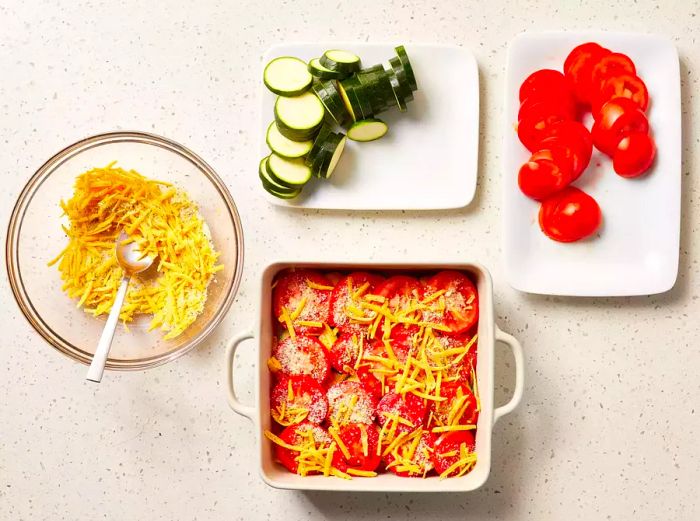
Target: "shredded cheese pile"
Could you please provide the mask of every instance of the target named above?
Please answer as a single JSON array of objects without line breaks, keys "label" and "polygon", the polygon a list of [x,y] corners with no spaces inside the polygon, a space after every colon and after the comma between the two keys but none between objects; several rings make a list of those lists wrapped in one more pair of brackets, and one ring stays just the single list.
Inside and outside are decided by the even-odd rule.
[{"label": "shredded cheese pile", "polygon": [[165,339],[172,339],[183,333],[204,309],[208,286],[214,274],[224,268],[217,261],[219,255],[212,246],[207,225],[200,215],[197,207],[184,192],[163,181],[150,180],[132,170],[127,171],[110,164],[103,168],[95,168],[77,177],[72,198],[60,204],[69,221],[68,226],[62,226],[68,238],[67,247],[47,265],[57,264],[64,284],[62,288],[70,298],[78,299],[77,306],[96,316],[108,313],[115,298],[123,273],[115,256],[115,241],[122,230],[137,243],[141,254],[155,258],[158,276],[149,280],[135,276],[130,284],[120,318],[126,324],[140,314],[152,315],[150,329],[161,328]]}]

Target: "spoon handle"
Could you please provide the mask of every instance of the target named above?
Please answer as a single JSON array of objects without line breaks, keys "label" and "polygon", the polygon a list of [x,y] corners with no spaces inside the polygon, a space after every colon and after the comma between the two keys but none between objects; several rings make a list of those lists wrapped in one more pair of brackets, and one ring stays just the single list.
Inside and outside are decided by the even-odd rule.
[{"label": "spoon handle", "polygon": [[118,321],[120,313],[126,294],[128,285],[131,277],[126,274],[122,279],[115,299],[96,349],[86,376],[87,380],[99,383],[103,375],[104,369]]}]

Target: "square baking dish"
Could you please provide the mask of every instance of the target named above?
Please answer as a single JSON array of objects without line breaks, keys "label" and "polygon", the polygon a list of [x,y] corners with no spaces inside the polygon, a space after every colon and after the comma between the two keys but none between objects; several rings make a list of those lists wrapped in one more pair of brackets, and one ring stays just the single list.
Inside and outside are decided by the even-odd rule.
[{"label": "square baking dish", "polygon": [[[250,419],[255,424],[258,466],[263,480],[270,486],[283,489],[345,491],[402,492],[465,492],[479,488],[487,480],[491,465],[491,441],[493,424],[502,416],[514,410],[522,398],[524,373],[522,350],[517,340],[499,329],[494,322],[493,295],[490,273],[482,266],[475,263],[343,263],[321,262],[274,262],[263,270],[260,282],[259,307],[259,321],[255,329],[237,334],[228,343],[226,354],[226,385],[229,403],[234,411]],[[391,473],[384,473],[372,478],[355,478],[348,480],[320,475],[303,477],[289,472],[273,459],[272,445],[262,433],[271,427],[269,407],[270,374],[266,363],[270,356],[274,329],[271,308],[272,283],[277,273],[291,267],[298,268],[310,268],[326,271],[380,271],[384,273],[421,272],[455,269],[468,273],[476,283],[479,299],[477,367],[476,374],[482,408],[477,425],[476,440],[477,463],[469,473],[461,477],[440,480],[437,475],[422,479],[401,477]],[[234,382],[234,357],[237,348],[244,340],[256,338],[258,352],[255,382],[255,406],[243,405],[236,396]],[[503,342],[511,348],[515,359],[516,381],[514,393],[510,401],[501,407],[494,408],[494,348],[496,342]]]}]

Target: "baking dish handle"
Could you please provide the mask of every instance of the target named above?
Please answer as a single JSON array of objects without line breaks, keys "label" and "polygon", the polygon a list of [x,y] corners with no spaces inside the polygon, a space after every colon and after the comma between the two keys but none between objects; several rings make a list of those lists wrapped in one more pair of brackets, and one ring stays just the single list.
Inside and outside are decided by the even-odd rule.
[{"label": "baking dish handle", "polygon": [[243,405],[239,400],[235,392],[234,379],[234,359],[237,348],[243,341],[254,338],[253,332],[247,331],[243,331],[231,339],[228,343],[226,351],[226,387],[228,398],[228,402],[231,408],[237,413],[248,418],[253,421],[255,413],[255,408],[250,406]]},{"label": "baking dish handle", "polygon": [[518,405],[522,398],[524,386],[524,362],[522,348],[518,340],[509,334],[504,332],[496,326],[496,341],[507,344],[511,348],[515,362],[515,373],[516,371],[515,388],[512,397],[508,403],[495,409],[494,414],[494,424],[503,416],[513,411]]}]

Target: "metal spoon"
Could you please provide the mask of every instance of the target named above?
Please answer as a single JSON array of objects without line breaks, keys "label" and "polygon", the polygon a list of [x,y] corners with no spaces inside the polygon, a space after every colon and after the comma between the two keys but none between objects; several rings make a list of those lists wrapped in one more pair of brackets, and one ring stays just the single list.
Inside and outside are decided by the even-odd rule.
[{"label": "metal spoon", "polygon": [[118,321],[120,313],[126,294],[129,282],[133,275],[144,271],[152,265],[154,259],[149,256],[144,257],[140,251],[136,242],[123,243],[129,238],[123,230],[116,240],[115,249],[118,263],[123,270],[124,274],[115,299],[96,349],[86,376],[87,380],[99,383],[103,375],[104,369]]}]

